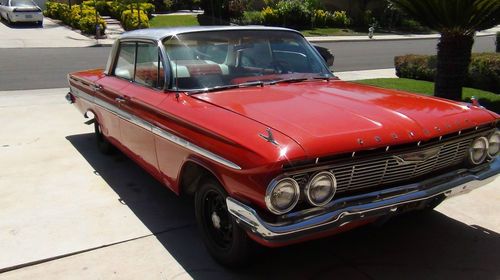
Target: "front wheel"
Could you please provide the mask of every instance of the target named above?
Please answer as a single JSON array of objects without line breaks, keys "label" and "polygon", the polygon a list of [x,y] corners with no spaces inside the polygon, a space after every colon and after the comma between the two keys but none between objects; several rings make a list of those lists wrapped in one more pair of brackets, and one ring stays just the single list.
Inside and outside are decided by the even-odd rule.
[{"label": "front wheel", "polygon": [[224,265],[233,267],[242,265],[248,258],[251,254],[253,245],[252,242],[244,230],[238,226],[227,209],[226,202],[227,194],[218,182],[212,179],[203,180],[200,187],[195,194],[195,211],[198,227],[204,242],[209,252],[215,260]]}]

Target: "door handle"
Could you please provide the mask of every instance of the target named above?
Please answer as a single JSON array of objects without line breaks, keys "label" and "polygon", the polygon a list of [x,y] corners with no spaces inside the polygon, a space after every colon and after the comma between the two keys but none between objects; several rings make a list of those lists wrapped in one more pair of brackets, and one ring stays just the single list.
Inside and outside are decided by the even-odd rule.
[{"label": "door handle", "polygon": [[100,85],[98,84],[93,84],[92,87],[93,90],[96,91],[100,91],[104,88]]},{"label": "door handle", "polygon": [[126,102],[126,99],[125,99],[121,97],[117,97],[116,99],[115,97],[115,101],[118,103],[122,103]]}]

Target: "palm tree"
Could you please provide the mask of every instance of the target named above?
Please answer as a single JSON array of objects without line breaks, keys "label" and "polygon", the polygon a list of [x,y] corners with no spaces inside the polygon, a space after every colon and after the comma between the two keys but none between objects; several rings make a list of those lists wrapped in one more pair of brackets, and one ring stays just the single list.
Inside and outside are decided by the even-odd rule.
[{"label": "palm tree", "polygon": [[463,82],[466,77],[468,66],[470,62],[471,52],[474,41],[474,36],[475,32],[487,29],[496,26],[500,20],[500,0],[390,0],[397,7],[409,16],[433,30],[438,31],[441,35],[437,48],[437,71],[435,79],[435,84],[434,95],[454,100],[461,100]]}]

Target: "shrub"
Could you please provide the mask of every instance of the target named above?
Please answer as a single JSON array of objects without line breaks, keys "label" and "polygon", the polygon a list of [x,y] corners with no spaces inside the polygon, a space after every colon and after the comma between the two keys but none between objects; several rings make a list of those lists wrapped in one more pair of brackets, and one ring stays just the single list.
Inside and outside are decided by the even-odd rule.
[{"label": "shrub", "polygon": [[148,18],[152,18],[152,14],[155,12],[155,8],[154,4],[150,3],[140,3],[140,7],[142,11],[143,11],[147,14]]},{"label": "shrub", "polygon": [[238,20],[242,18],[246,7],[245,1],[241,0],[230,0],[228,3],[228,7],[229,17],[230,19],[234,19]]},{"label": "shrub", "polygon": [[[79,25],[81,31],[88,34],[93,34],[95,35],[96,24],[95,13],[94,15],[89,15],[83,16],[80,18]],[[104,34],[105,28],[106,28],[105,21],[100,17],[99,16],[98,22],[100,29],[100,34]]]},{"label": "shrub", "polygon": [[350,25],[350,19],[347,15],[346,11],[335,11],[333,14],[332,21],[327,23],[329,25],[327,26],[338,27],[346,27]]},{"label": "shrub", "polygon": [[122,14],[121,21],[124,29],[127,30],[131,30],[144,28],[148,28],[149,26],[149,19],[142,9],[140,12],[140,21],[139,23],[139,18],[137,10],[132,11],[130,10],[124,10]]},{"label": "shrub", "polygon": [[264,21],[263,12],[257,11],[245,11],[243,15],[243,17],[241,21],[241,24],[246,25],[260,25],[264,24]]},{"label": "shrub", "polygon": [[288,27],[297,28],[310,27],[312,20],[312,12],[304,2],[297,0],[291,0],[287,1],[283,0],[276,4],[276,8],[279,18],[283,25]]},{"label": "shrub", "polygon": [[279,17],[278,11],[268,6],[269,7],[264,8],[261,13],[262,14],[263,24],[268,25],[279,25],[281,24],[280,19],[280,15]]},{"label": "shrub", "polygon": [[436,56],[418,55],[406,55],[404,56],[396,56],[395,61],[396,75],[401,78],[417,79],[418,80],[434,81],[436,70]]},{"label": "shrub", "polygon": [[[91,34],[95,34],[96,22],[96,11],[94,7],[88,6],[84,4],[80,5],[73,5],[70,9],[69,5],[62,3],[48,2],[46,3],[46,9],[44,13],[46,16],[63,21],[66,24],[74,28],[79,29],[84,33]],[[101,30],[101,34],[105,34],[104,33],[106,26],[105,22],[98,13],[97,21],[99,25]]]},{"label": "shrub", "polygon": [[[463,85],[500,94],[500,54],[494,53],[481,53],[472,55],[466,79]],[[436,70],[437,60],[436,56],[414,55],[407,55],[405,56],[399,56],[395,57],[395,61],[396,75],[401,78],[406,78],[430,81],[434,81]]]},{"label": "shrub", "polygon": [[91,7],[96,8],[99,14],[102,15],[111,15],[111,13],[106,1],[102,0],[98,0],[96,1],[92,0],[82,1],[82,6],[87,7]]},{"label": "shrub", "polygon": [[333,14],[327,11],[326,11],[319,9],[314,11],[313,18],[313,25],[316,27],[345,27],[349,25],[350,25],[350,20],[345,11],[335,11]]},{"label": "shrub", "polygon": [[327,26],[330,21],[332,21],[333,16],[330,12],[322,10],[323,9],[319,9],[314,11],[312,20],[315,27],[323,27]]}]

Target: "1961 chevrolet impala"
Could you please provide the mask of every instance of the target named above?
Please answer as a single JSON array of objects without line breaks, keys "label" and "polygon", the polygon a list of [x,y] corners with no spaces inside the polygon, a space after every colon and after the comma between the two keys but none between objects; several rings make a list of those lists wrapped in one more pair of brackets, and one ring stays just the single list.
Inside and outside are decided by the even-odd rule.
[{"label": "1961 chevrolet impala", "polygon": [[177,194],[194,195],[196,219],[208,250],[219,262],[230,265],[240,263],[247,256],[254,241],[269,247],[281,246],[330,235],[411,210],[432,209],[446,198],[466,192],[493,181],[500,169],[500,160],[496,159],[500,149],[499,115],[482,108],[476,101],[471,104],[343,82],[333,76],[320,53],[297,32],[289,29],[262,27],[193,27],[186,28],[141,30],[126,33],[114,44],[105,69],[69,73],[70,92],[65,96],[94,124],[98,147],[105,153],[115,146]]}]

